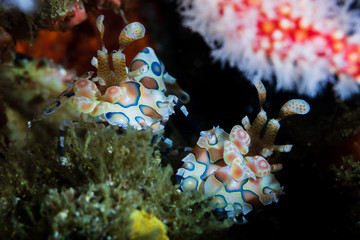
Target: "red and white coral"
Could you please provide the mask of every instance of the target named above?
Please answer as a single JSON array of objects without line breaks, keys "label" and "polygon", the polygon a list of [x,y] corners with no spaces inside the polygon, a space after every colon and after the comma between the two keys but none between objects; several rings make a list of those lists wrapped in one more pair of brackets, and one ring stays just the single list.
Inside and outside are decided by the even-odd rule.
[{"label": "red and white coral", "polygon": [[328,82],[333,83],[336,93],[343,98],[347,98],[353,93],[359,92],[360,74],[360,34],[357,25],[356,11],[349,11],[352,0],[344,0],[341,6],[334,0],[205,0],[180,0],[180,10],[184,18],[184,24],[202,35],[212,49],[212,56],[223,63],[229,63],[245,73],[256,82],[260,79],[271,80],[274,75],[277,81],[277,89],[295,89],[300,93],[315,96]]}]

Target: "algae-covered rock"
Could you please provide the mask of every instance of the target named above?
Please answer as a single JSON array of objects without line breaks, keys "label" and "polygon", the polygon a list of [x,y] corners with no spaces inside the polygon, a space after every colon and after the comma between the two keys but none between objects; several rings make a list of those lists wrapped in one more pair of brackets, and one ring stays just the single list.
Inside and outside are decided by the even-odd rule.
[{"label": "algae-covered rock", "polygon": [[159,164],[161,160],[157,146],[160,138],[149,130],[138,131],[129,129],[125,131],[113,126],[79,122],[65,128],[63,148],[59,149],[57,138],[51,143],[46,144],[28,143],[26,152],[13,151],[13,145],[2,142],[0,162],[0,186],[1,190],[0,203],[1,210],[0,235],[5,238],[45,238],[56,239],[77,238],[100,239],[98,238],[126,239],[134,235],[130,233],[137,231],[133,214],[139,211],[153,219],[154,226],[160,229],[166,226],[167,232],[160,230],[159,235],[172,239],[185,239],[198,238],[214,231],[226,228],[232,224],[230,220],[218,221],[208,206],[209,199],[199,193],[181,192],[171,179],[174,170],[169,166],[164,167]]},{"label": "algae-covered rock", "polygon": [[0,64],[0,99],[4,108],[2,112],[5,116],[6,120],[0,127],[0,132],[4,134],[8,140],[14,143],[20,150],[24,145],[24,139],[28,138],[32,141],[42,141],[46,142],[52,139],[54,134],[58,134],[58,129],[62,119],[75,119],[77,114],[67,108],[53,116],[46,119],[39,124],[34,125],[33,131],[27,132],[27,122],[39,118],[44,107],[61,92],[66,89],[68,83],[73,81],[76,76],[71,70],[65,70],[62,66],[54,64],[53,62],[45,59],[40,60],[18,59],[12,62]]}]

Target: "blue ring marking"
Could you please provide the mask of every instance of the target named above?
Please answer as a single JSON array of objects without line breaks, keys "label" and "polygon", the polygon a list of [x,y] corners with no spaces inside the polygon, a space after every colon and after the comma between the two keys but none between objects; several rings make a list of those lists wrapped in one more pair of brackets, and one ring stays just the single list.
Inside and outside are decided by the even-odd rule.
[{"label": "blue ring marking", "polygon": [[[154,79],[154,78],[150,77],[149,78],[153,79],[156,84],[156,87],[154,88],[150,88],[153,89],[158,90],[159,88],[158,82]],[[141,78],[139,82],[142,82],[140,81],[144,78]],[[144,85],[143,82],[142,84]],[[144,87],[146,88],[145,85]]]},{"label": "blue ring marking", "polygon": [[205,165],[205,169],[204,173],[200,176],[200,179],[203,180],[207,177],[206,175],[208,171],[208,165],[215,165],[220,161],[224,158],[221,158],[219,159],[213,163],[210,160],[210,155],[208,150],[206,150],[207,158],[207,163],[204,163],[197,161],[197,163]]},{"label": "blue ring marking", "polygon": [[272,188],[268,186],[264,186],[263,188],[262,186],[261,193],[265,195],[265,192],[263,192],[267,189],[273,190],[272,189]]},{"label": "blue ring marking", "polygon": [[241,197],[242,200],[247,203],[245,200],[244,195],[245,192],[251,193],[252,194],[258,197],[260,196],[254,192],[250,190],[246,190],[244,189],[244,185],[248,183],[250,179],[249,178],[245,180],[243,180],[245,181],[241,184],[240,189],[234,190],[229,190],[225,184],[221,181],[214,175],[215,179],[221,183],[224,187],[226,192],[229,193],[240,193]]},{"label": "blue ring marking", "polygon": [[141,113],[146,116],[144,113],[143,109],[149,106],[144,105],[140,105],[138,106]]},{"label": "blue ring marking", "polygon": [[225,209],[228,205],[228,203],[226,199],[223,195],[220,195],[216,194],[218,195],[213,195],[213,197],[218,197],[222,198],[225,204],[225,206],[223,208],[215,207],[215,210],[220,211]]},{"label": "blue ring marking", "polygon": [[144,110],[144,108],[150,108],[146,105],[140,105],[138,106],[141,113],[146,116],[148,115],[145,115]]},{"label": "blue ring marking", "polygon": [[150,53],[149,47],[146,47],[139,52],[143,53],[148,54]]},{"label": "blue ring marking", "polygon": [[157,76],[161,76],[162,70],[160,64],[157,62],[153,62],[151,65],[151,69],[153,73]]},{"label": "blue ring marking", "polygon": [[250,180],[250,178],[249,178],[245,180],[241,185],[239,190],[238,191],[236,190],[232,190],[232,191],[227,189],[225,185],[225,190],[228,192],[239,192],[241,193],[241,197],[243,201],[247,203],[245,200],[244,193],[247,192],[252,194],[258,197],[260,196],[255,192],[250,190],[245,190],[244,187]]},{"label": "blue ring marking", "polygon": [[158,105],[161,103],[167,103],[162,101],[157,101],[156,104],[157,107],[160,108],[162,108]]},{"label": "blue ring marking", "polygon": [[[127,120],[129,124],[130,122],[130,120],[124,113],[120,112],[109,112],[105,114],[105,116],[106,120],[110,123],[111,122],[115,122],[116,121],[111,121],[111,118],[115,115],[123,115]],[[121,123],[122,126],[124,124],[122,123]],[[116,124],[119,125],[120,125],[120,124]],[[109,120],[110,118],[110,121]]]},{"label": "blue ring marking", "polygon": [[183,188],[184,182],[185,180],[190,179],[194,179],[196,182],[196,186],[194,190],[190,190],[192,191],[196,191],[197,190],[199,185],[199,181],[194,177],[190,176],[187,177],[182,179],[180,184],[182,189],[185,189]]},{"label": "blue ring marking", "polygon": [[156,110],[149,106],[145,105],[139,105],[139,109],[143,115],[147,116],[152,118],[152,117],[145,114],[143,109],[145,108],[149,108],[157,112]]},{"label": "blue ring marking", "polygon": [[145,65],[149,66],[147,62],[141,59],[134,59],[131,63],[129,67],[129,69],[131,69],[134,62],[139,61],[143,62]]},{"label": "blue ring marking", "polygon": [[203,173],[200,177],[200,179],[204,181],[205,178],[207,177],[206,174],[208,170],[208,168],[207,164],[200,162],[197,161],[197,163],[201,164],[205,166],[205,169]]},{"label": "blue ring marking", "polygon": [[139,116],[136,116],[135,119],[140,125],[141,120],[144,120],[141,122],[145,122],[145,119]]},{"label": "blue ring marking", "polygon": [[189,171],[194,171],[195,169],[195,164],[191,162],[187,162],[186,165],[187,166],[191,164],[191,167],[186,167],[185,169]]},{"label": "blue ring marking", "polygon": [[133,106],[137,106],[140,98],[141,97],[140,84],[137,82],[126,82],[129,84],[135,84],[137,89],[138,93],[134,102],[134,103],[128,105],[124,105],[119,102],[118,102],[113,103],[119,105],[124,108],[128,108]]},{"label": "blue ring marking", "polygon": [[216,140],[214,144],[210,144],[209,142],[207,143],[211,146],[216,146],[218,143],[218,138],[217,138],[215,133]]}]

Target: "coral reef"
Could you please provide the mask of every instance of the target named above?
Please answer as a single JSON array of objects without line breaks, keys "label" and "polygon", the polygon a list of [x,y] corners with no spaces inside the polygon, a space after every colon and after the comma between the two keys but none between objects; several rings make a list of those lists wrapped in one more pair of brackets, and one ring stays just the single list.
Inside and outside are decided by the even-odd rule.
[{"label": "coral reef", "polygon": [[282,168],[282,164],[269,164],[269,160],[274,151],[287,152],[291,151],[292,145],[273,145],[280,126],[279,120],[295,114],[308,114],[310,107],[306,101],[299,99],[294,99],[290,100],[281,108],[278,119],[272,119],[267,122],[267,117],[263,107],[266,97],[266,91],[264,86],[260,81],[256,85],[258,92],[261,110],[251,125],[247,115],[242,121],[244,128],[239,125],[234,126],[229,134],[218,127],[205,132],[201,132],[201,136],[198,141],[192,152],[183,159],[184,165],[178,170],[177,175],[180,180],[181,188],[185,191],[193,191],[198,190],[207,195],[213,196],[213,205],[217,210],[225,211],[229,217],[237,216],[241,213],[245,215],[255,207],[263,205],[267,205],[278,201],[280,194],[282,194],[282,188],[272,173]]},{"label": "coral reef", "polygon": [[229,227],[232,221],[218,221],[211,212],[211,208],[207,207],[209,200],[199,193],[181,192],[171,181],[172,170],[170,166],[161,167],[157,143],[150,145],[154,135],[150,130],[142,131],[129,130],[121,132],[118,127],[79,122],[65,129],[64,154],[66,161],[59,161],[56,139],[46,146],[33,143],[24,152],[14,151],[14,146],[1,142],[1,162],[0,175],[2,180],[0,184],[1,191],[0,204],[1,208],[0,229],[0,236],[7,238],[51,238],[55,239],[74,238],[88,238],[95,239],[110,237],[114,239],[124,239],[129,237],[136,220],[132,220],[131,216],[136,210],[140,210],[143,214],[155,217],[167,227],[167,234],[170,239],[197,238],[211,232]]},{"label": "coral reef", "polygon": [[260,0],[248,1],[219,0],[215,1],[199,0],[179,0],[180,11],[184,18],[184,25],[201,34],[212,49],[212,56],[223,63],[227,63],[245,72],[251,81],[257,81],[263,79],[271,81],[275,75],[277,89],[294,89],[300,93],[315,96],[329,83],[334,84],[334,89],[337,95],[344,99],[359,91],[358,83],[360,79],[359,62],[359,45],[358,12],[350,10],[353,0],[340,1],[308,0],[265,1]]}]

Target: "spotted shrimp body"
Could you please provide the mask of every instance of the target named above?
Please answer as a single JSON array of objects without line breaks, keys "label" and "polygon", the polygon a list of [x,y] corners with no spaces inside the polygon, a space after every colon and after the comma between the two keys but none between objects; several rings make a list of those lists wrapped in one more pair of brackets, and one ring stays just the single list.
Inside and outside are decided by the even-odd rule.
[{"label": "spotted shrimp body", "polygon": [[246,214],[251,211],[254,207],[271,204],[278,201],[279,197],[283,192],[282,188],[273,173],[283,168],[279,163],[271,164],[267,161],[274,151],[287,152],[291,151],[292,145],[274,145],[275,138],[280,127],[279,121],[284,118],[296,114],[305,114],[309,112],[310,108],[307,102],[301,99],[293,99],[284,104],[280,110],[279,117],[268,121],[266,113],[263,109],[263,105],[266,99],[266,91],[262,82],[256,82],[256,86],[258,93],[261,110],[251,125],[247,116],[242,119],[242,126],[236,125],[232,128],[230,134],[218,127],[208,131],[203,131],[196,145],[191,152],[182,160],[184,163],[182,167],[178,169],[177,174],[182,190],[187,191],[200,191],[207,195],[213,196],[212,202],[215,209],[226,212],[229,217],[237,216],[241,213]]}]

